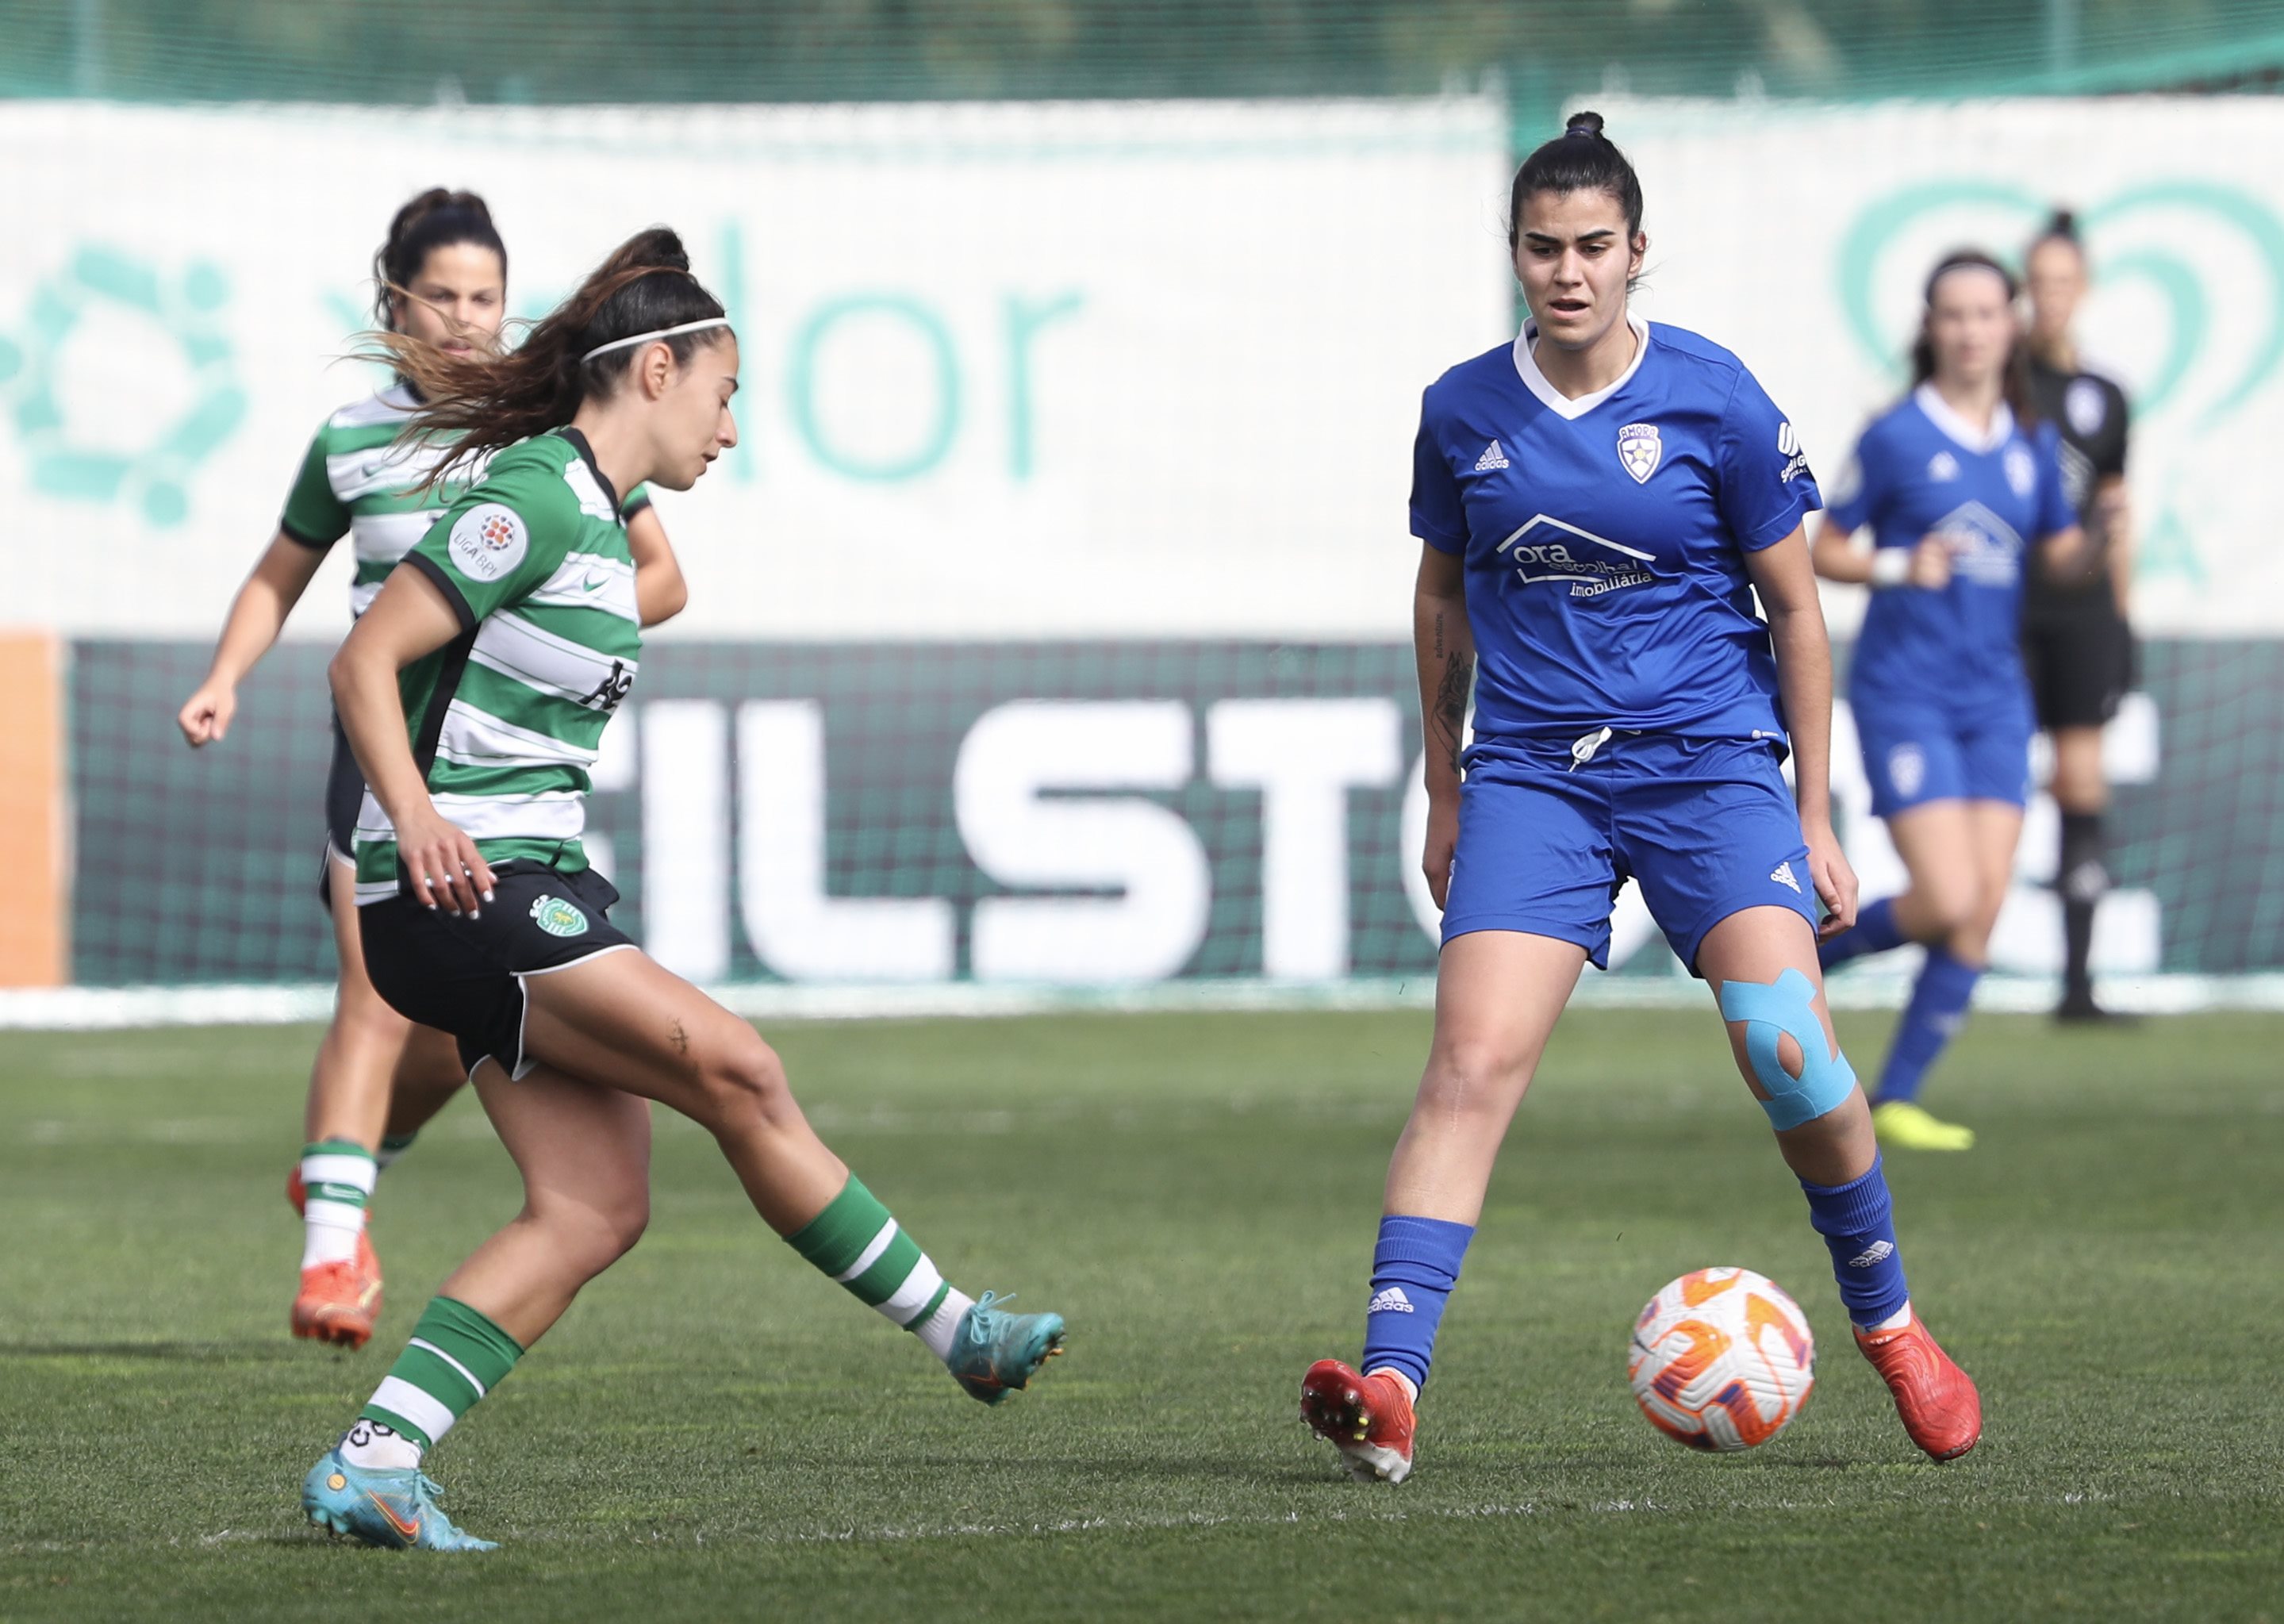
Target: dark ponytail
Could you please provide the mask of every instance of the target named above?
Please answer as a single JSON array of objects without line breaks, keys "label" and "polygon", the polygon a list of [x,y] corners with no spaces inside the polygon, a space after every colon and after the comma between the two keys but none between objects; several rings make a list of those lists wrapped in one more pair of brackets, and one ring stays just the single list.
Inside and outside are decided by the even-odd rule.
[{"label": "dark ponytail", "polygon": [[2045,226],[2032,240],[2026,250],[2026,262],[2028,254],[2048,242],[2061,242],[2083,256],[2084,247],[2080,236],[2076,214],[2072,209],[2058,207],[2051,214]]},{"label": "dark ponytail", "polygon": [[[724,315],[724,307],[690,274],[688,257],[676,232],[660,226],[639,233],[615,250],[561,306],[530,327],[521,345],[505,353],[455,355],[391,332],[369,333],[357,356],[395,367],[425,402],[406,425],[404,437],[454,439],[449,455],[428,476],[429,486],[445,480],[456,467],[571,421],[585,400],[607,394],[645,346],[626,346],[585,360],[598,346]],[[700,347],[720,341],[728,329],[713,328],[662,338],[679,364],[686,364]]]},{"label": "dark ponytail", "polygon": [[[1923,319],[1911,352],[1913,388],[1933,378],[1936,367],[1935,347],[1926,322],[1938,285],[1945,276],[1957,269],[1971,268],[1994,272],[2004,284],[2010,309],[2020,293],[2020,284],[2013,272],[1989,254],[1975,249],[1960,249],[1945,255],[1930,273],[1923,287]],[[2028,346],[2019,330],[2011,343],[2002,373],[2002,396],[2019,424],[2027,429],[2039,419],[2030,380]]]},{"label": "dark ponytail", "polygon": [[376,324],[383,330],[395,331],[395,299],[410,296],[408,287],[418,276],[430,253],[440,247],[465,244],[489,248],[498,256],[504,284],[508,264],[506,250],[482,197],[473,192],[437,187],[426,190],[405,203],[393,218],[387,239],[373,257]]},{"label": "dark ponytail", "polygon": [[1629,242],[1641,231],[1645,204],[1640,181],[1630,162],[1604,132],[1605,121],[1598,113],[1581,111],[1568,119],[1565,134],[1543,144],[1528,156],[1514,176],[1511,196],[1508,238],[1511,249],[1518,246],[1521,221],[1527,199],[1538,192],[1602,191],[1616,201],[1626,217]]}]

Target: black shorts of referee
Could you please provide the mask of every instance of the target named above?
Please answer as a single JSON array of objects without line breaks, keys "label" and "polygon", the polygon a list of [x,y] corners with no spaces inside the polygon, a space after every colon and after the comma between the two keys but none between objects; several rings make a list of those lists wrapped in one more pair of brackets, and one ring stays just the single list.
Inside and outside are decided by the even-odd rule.
[{"label": "black shorts of referee", "polygon": [[2134,681],[2135,647],[2130,629],[2106,585],[2087,594],[2033,599],[2023,616],[2021,648],[2040,728],[2047,731],[2101,726],[2112,719]]},{"label": "black shorts of referee", "polygon": [[411,1021],[451,1034],[470,1074],[486,1057],[497,1059],[511,1079],[525,1076],[534,1063],[523,1050],[528,980],[636,945],[606,917],[620,894],[591,868],[567,873],[536,862],[518,860],[492,865],[493,895],[473,917],[417,903],[403,894],[359,908],[362,940],[369,978],[387,1004]]}]

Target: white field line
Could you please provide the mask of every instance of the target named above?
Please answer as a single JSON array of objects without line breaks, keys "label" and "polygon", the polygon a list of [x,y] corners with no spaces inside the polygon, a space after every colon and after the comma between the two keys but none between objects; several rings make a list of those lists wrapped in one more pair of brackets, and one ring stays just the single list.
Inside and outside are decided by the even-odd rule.
[{"label": "white field line", "polygon": [[[956,982],[914,985],[816,985],[747,982],[709,989],[731,1011],[758,1021],[1001,1018],[1083,1013],[1199,1013],[1428,1009],[1434,1004],[1434,978],[1424,975],[1327,983],[1286,983],[1253,980],[1178,980],[1137,987],[1068,988]],[[99,1030],[211,1025],[270,1025],[329,1019],[334,989],[323,984],[0,989],[0,1030]],[[2284,973],[2237,976],[2159,975],[2111,979],[2101,983],[2100,996],[2112,1008],[2147,1015],[2225,1010],[2284,1011]],[[1697,1009],[1708,1001],[1703,985],[1686,977],[1596,977],[1585,978],[1571,1002],[1581,1008]],[[1844,972],[1830,983],[1829,1003],[1839,1010],[1900,1008],[1910,988],[1907,976],[1875,970]],[[1991,975],[1976,988],[1976,1008],[2040,1013],[2053,1007],[2060,989],[2052,978]]]}]

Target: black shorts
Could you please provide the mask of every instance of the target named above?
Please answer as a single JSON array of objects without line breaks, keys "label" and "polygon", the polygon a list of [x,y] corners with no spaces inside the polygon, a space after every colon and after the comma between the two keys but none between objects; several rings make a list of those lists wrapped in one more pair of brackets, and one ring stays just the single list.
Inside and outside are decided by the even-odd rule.
[{"label": "black shorts", "polygon": [[332,719],[333,746],[327,779],[325,805],[328,842],[318,880],[320,901],[331,910],[331,871],[335,863],[355,863],[354,833],[367,787],[337,714]]},{"label": "black shorts", "polygon": [[2130,629],[2106,597],[2088,605],[2038,611],[2025,617],[2022,630],[2022,654],[2040,727],[2046,730],[2100,726],[2112,719],[2133,680],[2133,644]]},{"label": "black shorts", "polygon": [[567,874],[531,861],[494,865],[494,897],[473,919],[416,903],[403,896],[364,905],[358,911],[369,979],[388,1004],[412,1022],[446,1031],[457,1039],[462,1061],[471,1073],[486,1056],[496,1058],[512,1079],[531,1069],[523,1050],[525,980],[635,945],[606,916],[620,895],[606,878],[591,869]]}]

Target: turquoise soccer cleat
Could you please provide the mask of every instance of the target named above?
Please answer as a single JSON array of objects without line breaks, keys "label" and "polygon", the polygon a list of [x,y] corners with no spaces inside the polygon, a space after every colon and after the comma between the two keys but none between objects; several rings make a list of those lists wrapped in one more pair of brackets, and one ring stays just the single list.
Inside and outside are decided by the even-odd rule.
[{"label": "turquoise soccer cleat", "polygon": [[994,1305],[1012,1300],[986,1291],[961,1318],[947,1367],[959,1385],[972,1396],[988,1404],[998,1404],[1012,1392],[1024,1388],[1046,1360],[1062,1353],[1066,1324],[1058,1314],[1012,1314]]},{"label": "turquoise soccer cleat", "polygon": [[442,1490],[418,1470],[386,1470],[358,1467],[345,1461],[337,1446],[313,1465],[303,1483],[302,1507],[311,1524],[380,1548],[478,1552],[497,1549],[497,1543],[475,1538],[456,1527],[435,1503]]}]

